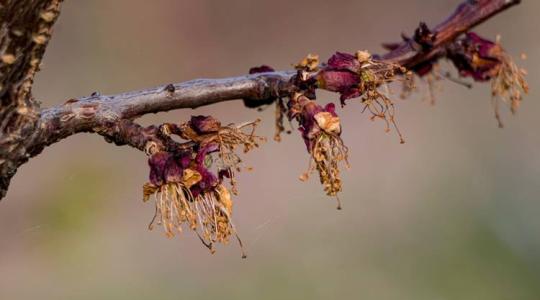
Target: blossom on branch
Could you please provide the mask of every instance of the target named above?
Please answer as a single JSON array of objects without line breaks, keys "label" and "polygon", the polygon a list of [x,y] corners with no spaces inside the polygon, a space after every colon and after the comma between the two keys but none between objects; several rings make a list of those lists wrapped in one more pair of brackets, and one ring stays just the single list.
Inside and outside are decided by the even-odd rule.
[{"label": "blossom on branch", "polygon": [[525,79],[526,71],[518,67],[510,56],[502,47],[498,39],[494,42],[484,38],[473,32],[469,32],[462,38],[458,40],[449,48],[447,56],[451,60],[462,76],[467,77],[471,77],[476,81],[481,82],[491,80],[495,114],[500,127],[503,127],[500,117],[498,107],[500,101],[507,103],[510,107],[512,113],[516,112],[523,98],[523,93],[528,93],[528,85]]},{"label": "blossom on branch", "polygon": [[[233,203],[229,189],[225,186],[224,179],[229,177],[233,193],[237,193],[234,177],[236,171],[240,171],[240,158],[236,155],[235,150],[238,146],[244,146],[244,153],[254,148],[263,139],[253,134],[258,121],[237,125],[224,126],[215,118],[208,116],[193,116],[190,121],[180,125],[166,123],[162,125],[161,130],[164,135],[169,136],[173,133],[188,141],[172,150],[160,150],[150,154],[149,163],[150,169],[149,182],[143,186],[143,197],[146,202],[154,194],[156,211],[153,219],[149,226],[151,230],[154,225],[162,225],[168,237],[173,237],[176,232],[182,232],[185,227],[194,230],[204,245],[214,252],[214,243],[227,243],[231,235],[235,234],[241,247],[242,243],[231,220]],[[247,134],[243,129],[250,129]]]},{"label": "blossom on branch", "polygon": [[317,169],[320,181],[327,195],[336,197],[338,202],[338,209],[341,209],[341,204],[337,195],[342,189],[342,185],[340,174],[339,163],[344,162],[348,167],[348,149],[344,144],[341,138],[341,127],[340,120],[335,111],[335,107],[333,103],[328,104],[324,108],[312,100],[300,93],[292,95],[288,104],[289,109],[288,114],[289,118],[298,120],[299,129],[306,145],[307,150],[311,157],[308,170],[299,178],[303,181],[306,181],[311,173]]}]

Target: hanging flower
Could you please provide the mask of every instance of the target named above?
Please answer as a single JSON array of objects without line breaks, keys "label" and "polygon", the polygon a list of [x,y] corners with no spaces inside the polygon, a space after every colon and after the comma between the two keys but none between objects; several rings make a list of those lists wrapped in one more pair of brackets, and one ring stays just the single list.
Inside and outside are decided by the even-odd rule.
[{"label": "hanging flower", "polygon": [[400,142],[404,144],[404,140],[396,123],[394,105],[390,98],[384,92],[378,91],[381,87],[385,88],[387,83],[397,80],[397,75],[401,74],[405,74],[405,81],[410,74],[402,67],[396,64],[379,61],[375,59],[366,51],[357,51],[356,55],[338,52],[332,56],[324,67],[317,76],[317,80],[320,87],[327,90],[340,93],[340,98],[342,107],[347,99],[361,97],[364,107],[364,111],[369,111],[372,115],[372,119],[381,119],[385,121],[386,125],[385,131],[389,131],[391,125],[395,128],[400,138]]},{"label": "hanging flower", "polygon": [[339,165],[342,161],[348,166],[347,158],[348,150],[340,137],[341,131],[340,121],[335,111],[335,107],[333,103],[328,104],[324,108],[300,93],[297,93],[292,96],[289,102],[289,117],[297,120],[299,124],[299,128],[307,148],[308,152],[311,156],[309,167],[307,171],[299,178],[303,181],[307,180],[312,172],[317,170],[319,174],[319,178],[327,195],[336,197],[338,202],[338,209],[342,208],[337,194],[342,190]]},{"label": "hanging flower", "polygon": [[526,71],[518,67],[510,56],[502,47],[499,41],[494,42],[484,38],[473,32],[469,32],[461,39],[455,42],[453,46],[449,48],[447,56],[451,60],[462,76],[467,77],[471,77],[476,81],[486,81],[491,80],[494,99],[495,114],[501,128],[503,126],[500,119],[498,107],[500,100],[508,104],[513,114],[516,112],[523,97],[522,93],[528,93],[528,85],[525,79]]},{"label": "hanging flower", "polygon": [[[235,235],[242,249],[242,243],[232,222],[232,210],[233,204],[230,192],[224,185],[223,178],[228,178],[233,186],[233,192],[237,193],[234,178],[234,171],[239,171],[240,160],[234,151],[238,145],[244,145],[244,151],[248,151],[258,146],[258,142],[261,138],[254,135],[254,129],[258,121],[239,125],[221,126],[220,122],[211,116],[193,116],[190,121],[181,125],[171,124],[162,125],[162,133],[166,135],[176,134],[188,141],[183,147],[179,147],[175,152],[159,151],[151,154],[149,160],[150,171],[149,182],[143,186],[143,198],[146,202],[154,194],[156,210],[154,217],[149,226],[151,230],[156,224],[162,226],[167,236],[172,237],[178,232],[182,232],[185,227],[194,231],[203,243],[214,253],[214,243],[227,243],[231,235]],[[244,134],[243,129],[251,127],[251,132]]]}]

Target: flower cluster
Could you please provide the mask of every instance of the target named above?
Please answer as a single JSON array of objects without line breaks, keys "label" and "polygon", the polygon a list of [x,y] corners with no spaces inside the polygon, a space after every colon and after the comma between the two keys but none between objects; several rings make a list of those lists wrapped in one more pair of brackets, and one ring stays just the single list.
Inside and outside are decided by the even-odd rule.
[{"label": "flower cluster", "polygon": [[399,65],[376,60],[366,51],[358,51],[355,55],[339,52],[335,53],[328,61],[317,77],[319,87],[331,91],[339,93],[343,105],[345,104],[345,100],[365,96],[366,101],[372,97],[364,95],[377,91],[378,87],[388,82],[395,81],[397,75],[406,73],[406,69]]},{"label": "flower cluster", "polygon": [[230,191],[224,184],[224,179],[228,178],[231,182],[233,194],[237,194],[236,185],[234,179],[235,172],[240,171],[240,160],[234,150],[239,146],[243,146],[245,152],[257,147],[262,138],[253,134],[258,121],[237,125],[222,126],[220,122],[212,117],[202,116],[193,116],[190,121],[180,125],[166,123],[161,126],[161,132],[164,136],[177,135],[188,141],[173,149],[154,149],[148,161],[150,168],[149,182],[144,185],[143,190],[144,201],[148,201],[154,194],[156,211],[149,228],[152,229],[154,225],[162,225],[168,237],[173,237],[176,232],[182,232],[185,227],[195,231],[204,245],[214,252],[214,243],[227,243],[230,236],[234,234],[237,238],[242,248],[242,243],[231,220],[233,204]]},{"label": "flower cluster", "polygon": [[318,86],[327,90],[339,93],[342,107],[348,99],[360,97],[364,106],[364,111],[369,111],[372,115],[372,119],[380,118],[386,122],[386,131],[390,131],[390,125],[394,126],[399,136],[402,143],[405,143],[395,121],[395,110],[394,105],[390,98],[383,92],[378,89],[386,87],[386,84],[400,79],[397,75],[403,75],[410,76],[406,69],[397,64],[380,61],[375,59],[366,51],[357,51],[356,55],[338,52],[331,57],[327,63],[317,75]]},{"label": "flower cluster", "polygon": [[[300,132],[310,155],[309,169],[299,177],[302,181],[306,181],[315,170],[318,172],[320,181],[327,195],[337,198],[338,209],[342,209],[338,194],[342,189],[339,165],[342,161],[348,166],[347,158],[348,150],[341,138],[341,129],[340,120],[335,111],[335,106],[332,102],[323,107],[315,102],[315,90],[318,86],[317,78],[312,75],[325,71],[321,68],[318,55],[310,54],[294,66],[298,73],[292,78],[292,82],[296,89],[289,97],[289,101],[285,104],[282,98],[275,99],[276,104],[275,119],[275,131],[274,140],[281,141],[281,133],[285,130],[284,119],[286,115],[290,121],[294,119],[298,122]],[[251,73],[264,72],[272,68],[264,66],[249,69]]]},{"label": "flower cluster", "polygon": [[[336,196],[342,189],[339,166],[342,162],[348,165],[347,158],[348,150],[341,138],[341,126],[333,102],[323,107],[316,103],[316,89],[320,88],[329,91],[339,93],[342,107],[352,98],[360,98],[365,111],[371,112],[371,120],[380,119],[385,120],[387,132],[394,126],[402,144],[404,140],[396,123],[394,102],[389,98],[389,84],[393,82],[404,82],[403,97],[415,90],[413,74],[426,79],[429,86],[430,97],[433,104],[435,91],[438,81],[445,78],[469,87],[470,84],[453,77],[449,73],[441,74],[438,62],[441,58],[447,58],[454,64],[462,77],[471,77],[476,81],[492,81],[493,95],[509,103],[514,113],[522,97],[521,92],[527,92],[528,88],[524,79],[525,71],[518,68],[498,43],[484,39],[473,33],[468,33],[462,38],[457,40],[443,51],[438,52],[427,61],[417,64],[410,70],[394,62],[381,60],[379,56],[372,56],[366,51],[358,51],[354,54],[337,52],[325,62],[321,63],[318,55],[310,54],[299,62],[293,65],[298,72],[290,81],[291,89],[288,103],[279,97],[273,98],[276,103],[276,132],[274,140],[281,141],[280,133],[286,130],[283,124],[285,114],[289,120],[296,120],[311,158],[308,171],[300,177],[305,181],[313,171],[317,170],[327,196]],[[391,50],[407,46],[420,51],[431,51],[435,45],[437,34],[422,23],[415,33],[413,38],[404,37],[406,44],[389,44],[385,47]],[[263,66],[250,69],[250,74],[273,71],[269,66]]]},{"label": "flower cluster", "polygon": [[[508,53],[504,50],[499,41],[491,41],[473,32],[469,32],[448,46],[444,52],[431,58],[431,59],[416,66],[411,70],[419,77],[425,78],[428,84],[431,102],[434,103],[437,82],[444,78],[467,87],[472,88],[471,84],[451,76],[449,71],[444,73],[440,71],[439,62],[440,58],[446,58],[455,66],[461,77],[469,77],[478,82],[491,81],[495,116],[501,128],[503,126],[499,113],[499,105],[501,101],[508,104],[512,113],[517,111],[524,94],[528,93],[528,85],[525,79],[526,71],[518,67]],[[414,42],[422,46],[421,51],[430,45],[422,42],[434,36],[430,30],[425,28],[416,32],[425,32],[425,34],[418,34],[413,41],[406,39],[405,42]],[[415,87],[412,81],[405,81],[403,97],[409,95]],[[390,50],[395,48],[397,44],[388,44],[384,47]]]},{"label": "flower cluster", "polygon": [[335,107],[333,103],[328,104],[324,108],[300,93],[292,95],[288,104],[288,115],[290,119],[296,119],[299,124],[299,128],[311,158],[308,170],[299,178],[304,181],[307,180],[312,172],[318,170],[320,180],[327,195],[336,197],[338,202],[338,209],[342,209],[337,195],[342,189],[339,166],[340,162],[345,162],[348,167],[347,159],[348,151],[340,136],[341,132],[340,120],[335,111]]},{"label": "flower cluster", "polygon": [[522,99],[522,93],[528,93],[528,85],[524,78],[526,71],[517,67],[515,63],[502,47],[498,40],[494,42],[481,37],[477,33],[469,32],[461,39],[455,42],[453,46],[449,48],[447,56],[459,71],[461,76],[470,77],[477,81],[481,82],[491,80],[492,84],[492,93],[494,97],[494,102],[495,114],[500,126],[502,125],[499,115],[498,106],[499,100],[509,104],[512,113],[515,113]]}]

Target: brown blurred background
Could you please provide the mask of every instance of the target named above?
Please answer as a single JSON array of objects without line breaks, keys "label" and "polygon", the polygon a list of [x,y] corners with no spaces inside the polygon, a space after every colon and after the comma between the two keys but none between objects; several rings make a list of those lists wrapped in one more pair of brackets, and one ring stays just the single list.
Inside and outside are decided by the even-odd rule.
[{"label": "brown blurred background", "polygon": [[[398,121],[408,143],[402,146],[394,132],[385,135],[382,122],[371,122],[356,100],[341,111],[345,140],[350,149],[352,169],[344,173],[343,211],[336,211],[334,200],[325,197],[315,178],[306,184],[297,179],[309,162],[301,138],[295,133],[280,143],[270,141],[244,159],[255,171],[240,174],[240,195],[236,198],[235,221],[248,251],[248,260],[242,260],[235,242],[211,255],[190,232],[168,241],[160,231],[149,232],[146,227],[154,212],[152,204],[141,203],[141,187],[148,175],[145,155],[131,148],[112,146],[96,135],[81,134],[49,148],[18,171],[6,200],[0,201],[0,299],[249,299],[540,299],[540,148],[538,86],[539,50],[538,34],[540,2],[523,0],[523,4],[504,13],[476,29],[491,38],[500,33],[506,48],[516,57],[524,51],[530,59],[519,63],[527,67],[532,90],[515,118],[504,110],[505,129],[498,129],[492,112],[488,83],[469,90],[446,81],[434,107],[424,100],[425,86],[412,98],[397,101]],[[35,87],[35,95],[47,106],[96,91],[107,94],[204,77],[223,77],[245,74],[250,67],[265,63],[284,70],[311,51],[326,58],[337,50],[352,52],[361,48],[381,53],[380,42],[397,41],[401,32],[412,32],[421,19],[432,25],[444,19],[461,0],[384,0],[300,1],[118,0],[66,1]],[[195,111],[185,110],[143,117],[144,124],[186,120],[192,114],[212,114],[226,122],[239,122],[261,117],[264,121],[259,133],[271,137],[273,133],[273,108],[260,113],[244,108],[240,101],[205,107]],[[321,101],[334,101],[336,95],[322,94]]]}]

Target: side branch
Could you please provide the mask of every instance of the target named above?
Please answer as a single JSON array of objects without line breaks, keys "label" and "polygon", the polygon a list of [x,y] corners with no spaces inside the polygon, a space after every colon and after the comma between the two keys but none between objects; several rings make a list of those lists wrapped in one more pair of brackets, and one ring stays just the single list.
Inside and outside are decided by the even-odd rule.
[{"label": "side branch", "polygon": [[[133,119],[149,113],[154,113],[186,108],[195,108],[220,102],[239,99],[266,100],[290,94],[294,87],[290,80],[297,71],[286,71],[282,72],[273,72],[223,79],[202,79],[162,86],[144,90],[108,96],[95,94],[89,97],[68,100],[64,105],[43,110],[41,120],[41,127],[49,131],[53,128],[58,134],[49,135],[52,142],[66,137],[71,134],[84,131],[92,131],[93,127],[105,121],[112,121],[120,119]],[[520,2],[520,0],[468,0],[461,4],[453,14],[445,21],[434,28],[433,32],[425,33],[417,32],[414,39],[407,38],[388,53],[379,57],[383,62],[396,62],[408,69],[412,70],[438,57],[446,51],[446,47],[462,34],[496,14]]]},{"label": "side branch", "polygon": [[416,36],[424,41],[414,41],[407,39],[390,52],[382,56],[382,60],[396,62],[409,69],[413,69],[418,66],[424,63],[434,59],[444,53],[446,46],[453,41],[459,36],[497,14],[515,5],[519,4],[522,0],[468,0],[459,5],[455,12],[446,20],[435,27],[430,35],[425,35],[426,33],[417,30],[416,34],[424,35],[424,36]]}]

